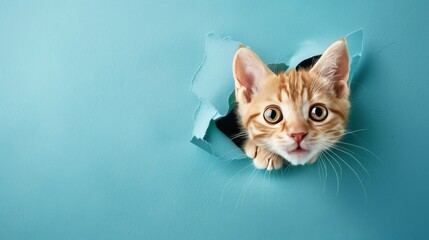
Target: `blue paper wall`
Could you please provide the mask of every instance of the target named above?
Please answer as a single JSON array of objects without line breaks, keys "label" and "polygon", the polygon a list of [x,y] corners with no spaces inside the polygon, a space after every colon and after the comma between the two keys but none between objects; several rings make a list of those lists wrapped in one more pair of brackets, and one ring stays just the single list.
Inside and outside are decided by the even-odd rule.
[{"label": "blue paper wall", "polygon": [[[174,1],[0,1],[0,239],[335,239],[405,239],[426,238],[429,226],[427,141],[429,112],[426,91],[429,87],[427,79],[429,28],[427,28],[429,4],[423,1],[330,1],[326,3],[311,1],[281,1],[266,3],[254,1],[189,1],[185,4]],[[230,35],[252,47],[266,62],[275,62],[279,58],[288,58],[305,40],[321,38],[324,45],[362,26],[365,32],[363,59],[353,84],[352,111],[349,129],[369,129],[348,137],[345,141],[366,147],[380,157],[382,162],[364,150],[349,146],[368,171],[370,176],[347,154],[340,154],[356,171],[364,185],[367,197],[355,174],[343,163],[338,190],[335,174],[329,163],[327,178],[320,171],[319,165],[274,173],[255,171],[245,159],[228,163],[217,159],[189,142],[193,126],[192,117],[198,101],[189,90],[191,78],[203,59],[206,32],[213,31]]]}]

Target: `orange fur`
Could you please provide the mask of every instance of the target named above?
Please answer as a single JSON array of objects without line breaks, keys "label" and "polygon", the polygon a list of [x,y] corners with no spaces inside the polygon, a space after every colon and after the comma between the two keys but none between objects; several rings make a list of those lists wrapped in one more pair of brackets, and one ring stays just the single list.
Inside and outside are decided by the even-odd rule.
[{"label": "orange fur", "polygon": [[[348,99],[349,89],[347,82],[349,68],[348,55],[345,40],[341,39],[328,48],[313,68],[309,69],[292,70],[275,75],[267,67],[252,51],[246,48],[239,49],[234,60],[233,68],[236,85],[236,96],[238,107],[238,115],[240,116],[243,130],[247,132],[248,138],[244,148],[247,155],[253,159],[256,167],[270,170],[280,168],[285,160],[295,165],[315,162],[319,152],[333,145],[343,134],[347,123],[350,104]],[[270,123],[264,117],[264,111],[271,105],[279,108],[283,119],[277,123]],[[311,106],[319,107],[315,114],[320,114],[324,106],[327,111],[327,117],[322,121],[314,121],[310,116]],[[303,136],[302,143],[292,136],[298,133]]]}]

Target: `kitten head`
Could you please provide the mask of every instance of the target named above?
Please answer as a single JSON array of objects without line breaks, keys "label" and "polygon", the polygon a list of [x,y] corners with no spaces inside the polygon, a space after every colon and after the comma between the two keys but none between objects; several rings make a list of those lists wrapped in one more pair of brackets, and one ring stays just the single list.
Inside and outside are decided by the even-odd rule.
[{"label": "kitten head", "polygon": [[349,57],[345,39],[343,38],[330,46],[311,69],[290,70],[276,75],[266,66],[254,52],[247,48],[243,47],[238,50],[235,56],[233,64],[233,70],[235,81],[235,94],[238,107],[238,111],[243,129],[248,133],[249,141],[253,141],[257,146],[264,147],[281,156],[295,166],[314,162],[319,152],[333,145],[342,135],[347,122],[350,105],[348,98],[349,94],[348,78],[349,74]]}]

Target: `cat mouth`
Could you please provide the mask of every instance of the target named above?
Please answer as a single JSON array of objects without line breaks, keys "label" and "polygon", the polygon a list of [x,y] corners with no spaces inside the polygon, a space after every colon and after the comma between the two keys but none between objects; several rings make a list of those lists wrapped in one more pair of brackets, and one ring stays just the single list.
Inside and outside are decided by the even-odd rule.
[{"label": "cat mouth", "polygon": [[309,152],[307,151],[309,150],[302,148],[299,144],[296,148],[290,151],[287,152],[290,154],[296,154]]}]

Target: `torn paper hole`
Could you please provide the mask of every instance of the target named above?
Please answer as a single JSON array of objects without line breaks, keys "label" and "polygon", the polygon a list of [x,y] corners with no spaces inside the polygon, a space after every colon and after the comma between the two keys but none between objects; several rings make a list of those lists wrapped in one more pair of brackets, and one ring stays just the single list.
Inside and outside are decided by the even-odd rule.
[{"label": "torn paper hole", "polygon": [[[234,81],[232,71],[232,64],[235,53],[242,43],[232,40],[229,36],[224,38],[213,33],[208,33],[206,41],[206,49],[204,59],[202,63],[197,70],[192,80],[191,90],[200,100],[199,104],[194,114],[194,124],[193,135],[191,142],[213,155],[223,159],[234,159],[247,158],[240,147],[245,139],[239,136],[239,128],[235,111]],[[275,73],[288,70],[289,66],[294,68],[309,67],[316,62],[325,49],[324,46],[318,46],[316,41],[307,41],[302,46],[290,59],[289,64],[281,63],[269,64],[268,67]],[[356,71],[363,49],[363,30],[358,30],[345,36],[346,37],[350,60],[350,66],[349,83],[350,83]]]}]

